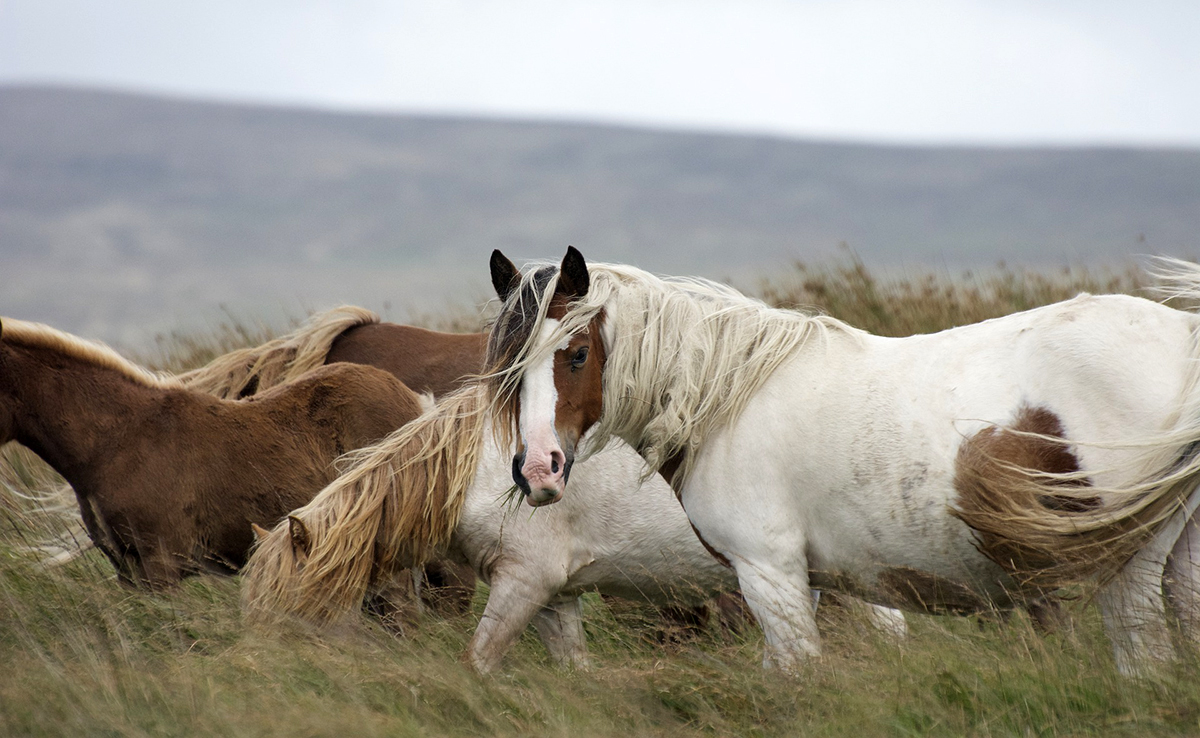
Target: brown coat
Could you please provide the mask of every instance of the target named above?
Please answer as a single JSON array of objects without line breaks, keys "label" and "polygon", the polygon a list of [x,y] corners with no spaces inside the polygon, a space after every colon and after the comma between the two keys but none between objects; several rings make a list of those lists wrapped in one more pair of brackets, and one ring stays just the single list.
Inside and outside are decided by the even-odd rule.
[{"label": "brown coat", "polygon": [[268,527],[305,503],[337,476],[333,461],[344,452],[373,443],[421,413],[417,396],[387,372],[366,366],[339,364],[319,368],[293,382],[244,401],[226,401],[185,389],[173,379],[155,379],[107,349],[45,327],[6,320],[0,327],[0,442],[15,440],[30,448],[67,479],[76,492],[87,531],[126,581],[163,587],[200,570],[233,571],[243,564],[252,542],[251,522]]}]

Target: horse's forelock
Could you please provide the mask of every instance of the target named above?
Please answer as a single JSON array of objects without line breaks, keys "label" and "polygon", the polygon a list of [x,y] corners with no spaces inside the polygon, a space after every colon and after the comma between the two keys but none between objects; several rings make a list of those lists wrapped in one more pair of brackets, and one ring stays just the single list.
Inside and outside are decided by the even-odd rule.
[{"label": "horse's forelock", "polygon": [[490,332],[487,346],[484,377],[496,421],[494,428],[507,444],[516,425],[517,407],[520,382],[533,339],[545,318],[553,293],[552,282],[558,275],[558,266],[547,265],[528,270],[522,275],[519,287],[512,292],[502,306]]}]

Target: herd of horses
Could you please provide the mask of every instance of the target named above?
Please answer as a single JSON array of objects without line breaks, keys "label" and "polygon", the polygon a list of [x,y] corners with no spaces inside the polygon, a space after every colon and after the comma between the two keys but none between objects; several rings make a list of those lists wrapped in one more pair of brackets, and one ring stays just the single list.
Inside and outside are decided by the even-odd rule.
[{"label": "herd of horses", "polygon": [[[898,638],[906,633],[902,612],[966,613],[1015,608],[1046,609],[1064,587],[1094,591],[1122,673],[1138,674],[1175,655],[1167,609],[1185,638],[1200,641],[1200,525],[1200,316],[1129,296],[1089,296],[931,335],[885,340],[824,316],[776,309],[706,279],[663,279],[629,266],[589,263],[572,247],[562,261],[520,270],[497,251],[489,265],[501,308],[488,333],[448,334],[387,323],[362,308],[344,307],[314,317],[292,333],[175,376],[149,372],[103,346],[39,324],[0,319],[0,443],[16,440],[36,453],[72,486],[86,531],[126,585],[163,589],[195,573],[242,574],[242,608],[249,622],[294,618],[324,626],[367,608],[399,625],[424,603],[448,612],[466,612],[479,577],[489,585],[488,598],[466,658],[478,671],[493,670],[531,621],[553,659],[569,666],[587,664],[580,595],[591,591],[658,604],[666,615],[692,622],[709,602],[732,612],[741,597],[766,636],[764,663],[792,671],[821,650],[814,615],[818,587],[852,594],[875,627]],[[1176,261],[1164,278],[1180,296],[1200,296],[1200,267]],[[520,499],[539,509],[521,514]]]}]

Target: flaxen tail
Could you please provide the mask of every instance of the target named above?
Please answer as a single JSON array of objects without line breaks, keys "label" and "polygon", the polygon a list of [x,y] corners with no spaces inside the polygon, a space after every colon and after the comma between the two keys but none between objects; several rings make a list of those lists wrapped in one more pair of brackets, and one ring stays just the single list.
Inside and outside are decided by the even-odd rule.
[{"label": "flaxen tail", "polygon": [[425,563],[446,546],[458,524],[469,485],[473,482],[484,435],[483,388],[470,384],[439,402],[435,407],[374,446],[356,451],[346,457],[350,466],[307,505],[297,510],[260,541],[243,572],[242,607],[248,618],[259,621],[291,616],[317,624],[333,622],[359,606],[373,583],[385,581],[399,570]]},{"label": "flaxen tail", "polygon": [[[1193,332],[1190,341],[1191,368],[1172,429],[1128,447],[1142,449],[1145,472],[1138,481],[1118,489],[1094,487],[1085,473],[1064,467],[1056,459],[1072,458],[1068,447],[1072,444],[1061,437],[1058,430],[1034,432],[1018,423],[1010,428],[987,428],[964,442],[959,451],[955,484],[959,495],[952,513],[976,531],[978,548],[1024,586],[1043,591],[1087,581],[1103,583],[1119,573],[1123,566],[1179,513],[1195,511],[1194,493],[1200,484],[1200,332]],[[1169,297],[1200,298],[1200,266],[1183,262],[1162,262],[1171,270],[1157,273]]]},{"label": "flaxen tail", "polygon": [[364,308],[346,305],[313,315],[295,331],[258,346],[237,350],[216,358],[205,366],[179,375],[179,379],[189,388],[225,399],[237,399],[292,380],[309,371],[324,364],[333,342],[345,331],[358,326],[381,322],[378,315]]}]

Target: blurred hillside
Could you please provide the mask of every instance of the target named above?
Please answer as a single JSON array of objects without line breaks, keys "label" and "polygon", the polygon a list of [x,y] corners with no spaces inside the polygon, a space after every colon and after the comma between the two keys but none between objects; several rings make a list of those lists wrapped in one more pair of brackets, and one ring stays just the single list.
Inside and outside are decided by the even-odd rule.
[{"label": "blurred hillside", "polygon": [[295,314],[343,300],[367,305],[398,319],[487,297],[486,256],[494,247],[515,258],[558,257],[570,242],[591,259],[630,262],[655,271],[752,280],[796,259],[820,261],[844,241],[872,268],[900,266],[960,269],[1006,260],[1025,264],[1122,263],[1138,253],[1200,253],[1200,150],[915,148],[819,143],[774,138],[670,132],[589,125],[340,113],[197,102],[66,88],[0,87],[0,314],[45,321],[75,332],[128,345],[146,345],[157,331],[220,319],[222,305],[236,314]]}]

